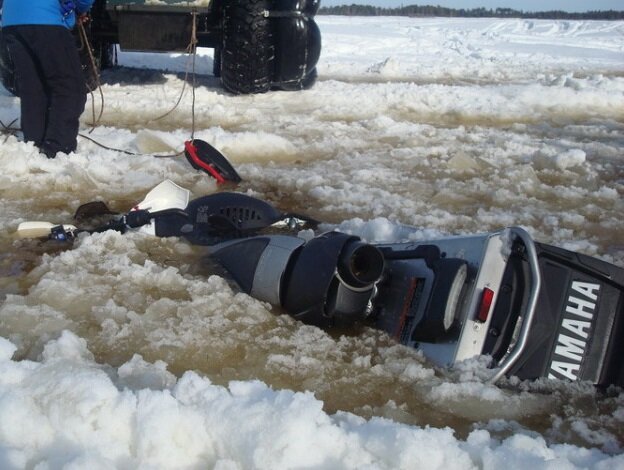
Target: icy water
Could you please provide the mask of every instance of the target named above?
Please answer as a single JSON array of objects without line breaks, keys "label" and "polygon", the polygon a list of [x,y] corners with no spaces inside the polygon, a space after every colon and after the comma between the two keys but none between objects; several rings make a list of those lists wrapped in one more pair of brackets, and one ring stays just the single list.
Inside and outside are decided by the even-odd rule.
[{"label": "icy water", "polygon": [[[596,256],[624,267],[624,27],[623,23],[480,22],[322,18],[324,54],[319,67],[320,80],[312,90],[296,93],[274,92],[257,96],[231,96],[220,89],[215,78],[204,73],[211,68],[209,51],[205,53],[196,91],[196,136],[214,144],[228,156],[245,180],[235,189],[266,199],[282,209],[301,212],[372,241],[393,240],[392,224],[403,223],[417,227],[416,237],[483,232],[517,224],[528,229],[535,239]],[[549,443],[568,443],[618,454],[624,444],[624,398],[619,390],[600,392],[585,384],[503,382],[499,387],[481,383],[487,372],[478,360],[449,371],[435,368],[416,352],[393,342],[387,335],[367,328],[325,331],[296,322],[280,311],[241,294],[198,249],[176,239],[154,239],[138,234],[108,233],[82,237],[73,247],[12,237],[18,223],[27,219],[67,223],[78,204],[100,198],[119,211],[127,210],[157,183],[168,177],[197,196],[220,190],[204,175],[193,172],[184,160],[131,157],[81,139],[78,154],[46,162],[16,138],[2,135],[0,185],[3,230],[0,236],[0,334],[19,347],[14,358],[38,360],[45,344],[66,329],[85,339],[97,362],[119,367],[138,353],[148,362],[163,361],[176,377],[191,369],[223,386],[230,381],[258,379],[276,389],[311,390],[329,414],[344,410],[365,417],[381,416],[417,426],[451,427],[459,439],[482,427],[501,439],[522,430],[541,434]],[[90,137],[113,147],[152,153],[168,153],[189,137],[192,123],[188,93],[178,110],[164,120],[152,121],[172,106],[181,89],[185,59],[177,56],[121,54],[123,67],[104,73],[105,115]],[[17,101],[0,89],[1,120],[6,123],[19,115]],[[88,132],[89,111],[83,116],[84,133]]]}]

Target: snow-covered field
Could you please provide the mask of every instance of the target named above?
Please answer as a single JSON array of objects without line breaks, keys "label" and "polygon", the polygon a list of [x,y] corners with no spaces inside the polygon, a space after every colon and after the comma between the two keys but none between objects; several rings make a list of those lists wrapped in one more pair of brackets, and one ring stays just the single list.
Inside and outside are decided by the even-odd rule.
[{"label": "snow-covered field", "polygon": [[[599,393],[590,385],[549,382],[482,384],[483,362],[469,362],[452,371],[436,369],[420,355],[370,328],[346,333],[305,326],[241,293],[199,262],[201,251],[177,239],[155,239],[136,234],[107,233],[82,237],[71,249],[14,238],[15,227],[24,220],[69,221],[78,204],[100,198],[119,211],[127,210],[162,179],[169,178],[200,196],[218,189],[206,175],[194,172],[183,158],[160,159],[106,150],[83,138],[76,153],[49,161],[15,137],[2,135],[0,154],[0,295],[0,468],[202,468],[233,469],[340,468],[375,469],[624,468],[624,393],[618,389]],[[212,76],[212,50],[200,51],[194,136],[208,141],[227,154],[245,180],[238,189],[377,241],[396,239],[398,222],[417,226],[416,236],[478,232],[515,224],[525,227],[536,239],[624,264],[624,22],[318,17],[324,41],[317,86],[307,92],[230,97]],[[121,68],[104,73],[105,111],[100,125],[89,134],[90,108],[83,117],[83,133],[108,146],[147,153],[167,153],[180,148],[192,129],[190,92],[171,116],[154,120],[173,106],[181,89],[188,60],[185,56],[121,53]],[[0,87],[0,120],[6,124],[19,117],[19,102]]]}]

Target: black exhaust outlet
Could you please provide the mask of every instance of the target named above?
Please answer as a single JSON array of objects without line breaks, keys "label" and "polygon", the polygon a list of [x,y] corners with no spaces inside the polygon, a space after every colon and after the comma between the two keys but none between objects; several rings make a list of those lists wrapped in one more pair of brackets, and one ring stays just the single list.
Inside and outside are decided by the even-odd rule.
[{"label": "black exhaust outlet", "polygon": [[373,246],[359,241],[349,241],[343,248],[339,258],[337,267],[339,276],[344,283],[353,288],[359,289],[368,287],[377,282],[383,273],[384,263],[384,259],[380,250]]}]

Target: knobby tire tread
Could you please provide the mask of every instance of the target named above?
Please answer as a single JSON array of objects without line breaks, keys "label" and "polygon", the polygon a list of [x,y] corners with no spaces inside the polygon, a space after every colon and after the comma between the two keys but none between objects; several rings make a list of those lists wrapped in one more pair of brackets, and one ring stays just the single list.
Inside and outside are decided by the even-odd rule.
[{"label": "knobby tire tread", "polygon": [[263,93],[270,90],[274,71],[275,47],[269,19],[263,14],[270,9],[270,0],[229,0],[224,4],[223,15],[223,34],[221,54],[221,82],[225,89],[235,94]]}]

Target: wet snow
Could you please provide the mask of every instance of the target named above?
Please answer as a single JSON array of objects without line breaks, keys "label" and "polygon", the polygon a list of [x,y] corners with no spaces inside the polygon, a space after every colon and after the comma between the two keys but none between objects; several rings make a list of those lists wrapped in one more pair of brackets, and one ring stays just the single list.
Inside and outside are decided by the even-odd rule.
[{"label": "wet snow", "polygon": [[[485,360],[473,360],[452,370],[436,369],[418,353],[373,330],[327,331],[299,324],[279,311],[240,293],[198,249],[176,239],[153,239],[143,235],[108,233],[81,237],[73,247],[12,238],[21,220],[69,221],[77,205],[99,198],[118,211],[126,210],[167,177],[199,196],[218,190],[213,181],[193,171],[183,158],[157,158],[105,149],[82,137],[77,153],[48,161],[17,137],[1,135],[0,158],[1,230],[0,240],[0,467],[5,468],[361,468],[624,468],[624,396],[618,389],[599,393],[590,385],[552,382],[484,384]],[[195,137],[206,140],[225,152],[245,179],[238,190],[267,199],[283,209],[303,212],[372,241],[421,239],[442,234],[477,232],[521,225],[539,240],[587,253],[624,266],[624,202],[624,22],[319,17],[324,42],[317,85],[311,90],[295,93],[276,92],[253,96],[230,96],[212,75],[212,51],[201,50],[196,93]],[[143,54],[120,53],[121,67],[103,74],[105,106],[102,122],[90,133],[91,109],[84,114],[82,134],[113,148],[151,154],[172,154],[191,135],[190,93],[167,118],[156,119],[172,107],[182,89],[188,58],[178,54]],[[19,102],[0,88],[0,120],[6,124],[19,117]]]}]

